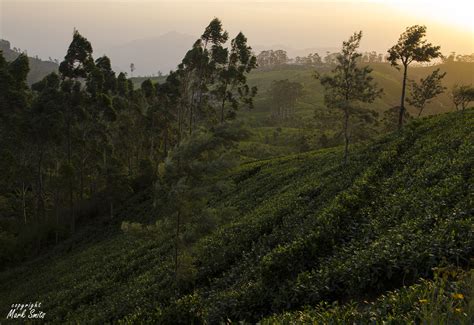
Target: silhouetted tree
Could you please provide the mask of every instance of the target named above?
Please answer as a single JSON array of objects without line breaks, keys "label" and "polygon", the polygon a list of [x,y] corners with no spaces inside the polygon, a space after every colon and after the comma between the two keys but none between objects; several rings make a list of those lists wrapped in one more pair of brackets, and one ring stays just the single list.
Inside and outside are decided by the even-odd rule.
[{"label": "silhouetted tree", "polygon": [[429,62],[430,60],[441,56],[440,47],[438,46],[434,46],[423,39],[426,34],[426,26],[413,25],[415,26],[408,27],[404,33],[400,37],[396,45],[392,46],[388,51],[389,55],[387,59],[392,65],[398,69],[399,61],[403,66],[402,92],[401,94],[399,118],[399,128],[401,128],[403,124],[403,118],[405,109],[405,103],[406,87],[408,67],[412,62]]},{"label": "silhouetted tree", "polygon": [[[252,99],[256,93],[256,87],[250,88],[247,83],[246,74],[256,67],[256,57],[252,55],[251,48],[247,44],[247,38],[240,32],[231,42],[231,49],[228,55],[226,50],[221,53],[226,56],[226,62],[219,67],[217,73],[217,84],[214,93],[217,100],[220,104],[220,122],[223,123],[226,117],[231,117],[235,116],[235,112],[239,107],[239,103],[243,102],[252,108]],[[227,102],[231,103],[231,108],[225,115],[225,107]]]},{"label": "silhouetted tree", "polygon": [[337,65],[333,70],[331,75],[320,76],[316,73],[316,78],[318,78],[325,89],[325,103],[328,107],[342,109],[344,114],[343,125],[343,129],[345,145],[344,152],[344,165],[347,161],[348,157],[348,150],[350,138],[349,133],[349,118],[351,113],[363,113],[363,111],[357,109],[353,104],[356,102],[361,102],[365,103],[374,101],[382,92],[373,81],[371,74],[372,69],[367,66],[362,68],[357,66],[357,62],[361,54],[357,52],[362,36],[362,32],[352,34],[348,41],[343,42],[342,52],[337,56]]},{"label": "silhouetted tree", "polygon": [[442,84],[442,80],[447,73],[440,73],[440,69],[435,69],[430,75],[425,78],[420,79],[419,83],[412,82],[411,87],[411,96],[407,98],[408,103],[418,109],[418,118],[422,112],[425,107],[433,98],[442,93],[443,93],[446,88]]},{"label": "silhouetted tree", "polygon": [[455,106],[458,111],[460,107],[463,111],[469,103],[473,101],[474,101],[474,87],[471,86],[473,85],[461,85],[455,84],[451,91],[451,97]]}]

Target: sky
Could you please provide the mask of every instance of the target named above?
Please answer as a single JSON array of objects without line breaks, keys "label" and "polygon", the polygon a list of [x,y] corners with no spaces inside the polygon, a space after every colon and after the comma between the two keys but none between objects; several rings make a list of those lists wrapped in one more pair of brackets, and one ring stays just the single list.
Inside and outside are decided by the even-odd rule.
[{"label": "sky", "polygon": [[73,28],[77,29],[92,42],[94,48],[106,49],[122,45],[134,40],[153,38],[171,31],[198,36],[213,17],[219,17],[231,36],[242,30],[254,47],[262,48],[280,45],[295,49],[337,47],[355,31],[362,30],[364,35],[361,45],[361,50],[373,50],[384,52],[395,43],[405,27],[415,24],[425,24],[428,28],[428,40],[441,47],[443,52],[474,53],[474,1],[460,0],[429,1],[421,0],[400,1],[390,0],[351,1],[291,0],[284,1],[262,0],[98,0],[0,0],[0,38],[9,40],[13,46],[28,50],[28,55],[37,55],[41,58],[62,58],[71,39]]}]

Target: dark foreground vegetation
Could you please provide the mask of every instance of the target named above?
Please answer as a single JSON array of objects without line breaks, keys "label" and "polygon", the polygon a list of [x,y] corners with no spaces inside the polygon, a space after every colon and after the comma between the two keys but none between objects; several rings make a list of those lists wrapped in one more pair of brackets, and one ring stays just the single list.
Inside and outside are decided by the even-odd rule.
[{"label": "dark foreground vegetation", "polygon": [[[209,206],[210,210],[227,211],[216,230],[208,234],[196,235],[201,222],[188,222],[182,232],[182,250],[179,254],[178,282],[174,273],[174,235],[167,231],[166,218],[158,219],[159,229],[151,228],[146,236],[142,227],[132,222],[146,222],[154,212],[149,190],[141,192],[123,204],[114,220],[103,219],[59,246],[52,254],[1,274],[1,306],[7,306],[12,301],[30,300],[33,292],[36,300],[44,301],[48,319],[101,323],[112,320],[161,322],[166,323],[214,322],[230,320],[254,321],[289,310],[305,310],[281,315],[267,321],[327,320],[340,318],[350,320],[389,319],[418,321],[429,320],[472,321],[472,276],[466,271],[471,267],[474,245],[473,228],[473,136],[474,111],[470,110],[412,122],[400,132],[356,149],[346,167],[341,165],[341,149],[330,149],[240,166],[228,176],[236,186]],[[126,222],[123,234],[118,229],[122,220]],[[343,305],[332,305],[337,300]]]},{"label": "dark foreground vegetation", "polygon": [[[389,51],[390,65],[403,68],[397,83],[386,70],[395,70],[385,62],[373,70],[358,51],[363,32],[354,33],[331,62],[324,64],[314,55],[300,62],[318,65],[318,73],[289,68],[252,72],[258,63],[242,32],[230,41],[219,19],[214,19],[187,53],[178,68],[157,83],[147,79],[137,86],[123,73],[116,75],[107,56],[94,59],[92,46],[77,30],[60,68],[28,88],[29,59],[23,53],[8,61],[0,55],[0,262],[0,317],[7,315],[12,304],[39,301],[49,322],[184,324],[235,322],[290,323],[366,323],[375,321],[453,323],[473,323],[474,189],[474,110],[468,107],[474,98],[473,86],[462,82],[450,88],[451,113],[425,117],[429,105],[448,90],[443,83],[450,74],[435,67],[414,82],[408,78],[414,63],[424,63],[441,56],[440,48],[425,41],[425,26],[410,26]],[[309,86],[298,83],[298,78],[310,78],[318,92],[308,93]],[[267,63],[285,59],[282,52],[268,52]]]}]

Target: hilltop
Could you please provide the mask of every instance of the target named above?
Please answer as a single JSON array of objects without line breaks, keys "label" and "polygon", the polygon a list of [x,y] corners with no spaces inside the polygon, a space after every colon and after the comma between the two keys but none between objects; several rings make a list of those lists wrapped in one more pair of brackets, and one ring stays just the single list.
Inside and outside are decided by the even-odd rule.
[{"label": "hilltop", "polygon": [[[239,112],[238,119],[246,123],[252,131],[252,136],[246,141],[241,143],[242,156],[249,160],[255,160],[276,157],[342,144],[341,119],[339,111],[326,108],[324,101],[324,91],[319,81],[314,78],[315,69],[324,74],[329,72],[330,68],[326,67],[317,68],[293,64],[271,68],[253,70],[248,76],[249,85],[258,87],[254,108],[250,110],[244,109]],[[386,111],[399,105],[402,79],[402,72],[393,67],[388,63],[370,63],[375,80],[384,91],[384,95],[370,104],[364,105],[365,109],[374,114],[374,121],[355,127],[352,133],[353,141],[367,141],[387,132],[384,122]],[[410,67],[409,74],[409,79],[418,80],[427,76],[434,70],[439,68],[443,72],[447,72],[442,84],[446,87],[445,92],[435,98],[424,110],[422,116],[426,116],[455,111],[450,94],[451,88],[456,84],[474,84],[474,63],[464,62],[451,62],[432,66],[424,67],[418,66]],[[285,79],[303,84],[303,94],[297,101],[292,114],[289,118],[282,120],[274,119],[274,109],[269,90],[273,81]],[[147,77],[131,78],[137,89]],[[149,78],[156,83],[165,83],[166,76]],[[412,117],[417,115],[416,110],[407,104],[407,108]]]},{"label": "hilltop", "polygon": [[[271,70],[260,70],[252,71],[249,76],[249,84],[258,87],[259,91],[255,101],[255,108],[250,111],[242,111],[238,117],[251,126],[254,134],[247,142],[241,145],[245,155],[250,158],[259,159],[273,157],[342,144],[341,125],[339,111],[326,108],[324,104],[324,92],[320,82],[313,77],[315,69],[302,66],[292,65]],[[401,87],[402,73],[386,63],[371,64],[375,80],[384,91],[384,95],[370,104],[362,106],[374,115],[374,121],[358,126],[354,124],[352,132],[353,141],[366,141],[388,132],[384,121],[386,112],[391,108],[399,105]],[[426,116],[455,111],[449,92],[454,84],[474,84],[474,63],[453,62],[436,66],[410,68],[409,78],[415,80],[425,77],[437,68],[447,73],[443,81],[446,91],[428,104],[422,116]],[[303,94],[297,101],[291,117],[284,120],[277,120],[273,118],[274,108],[268,91],[272,81],[284,79],[303,84]],[[412,116],[416,116],[418,112],[407,104],[408,111]],[[324,73],[328,72],[328,68],[319,68],[319,72]]]},{"label": "hilltop", "polygon": [[[28,74],[27,81],[29,85],[41,80],[50,73],[58,70],[58,64],[54,62],[50,61],[44,61],[38,58],[28,57],[29,61],[29,66],[30,70]],[[0,39],[0,50],[7,61],[12,61],[16,59],[20,53],[17,52],[12,49],[9,41],[4,40]]]},{"label": "hilltop", "polygon": [[[469,260],[474,254],[473,205],[474,109],[463,112],[444,114],[413,121],[402,130],[358,146],[354,149],[347,167],[341,165],[341,148],[337,147],[243,164],[224,177],[233,179],[235,186],[213,200],[213,206],[220,217],[204,236],[197,236],[192,226],[185,229],[183,235],[189,247],[181,255],[180,278],[176,283],[172,268],[172,234],[159,232],[146,236],[119,230],[122,221],[148,223],[153,221],[154,211],[151,190],[142,191],[126,201],[114,219],[100,218],[60,245],[51,253],[0,274],[0,311],[5,315],[10,302],[42,301],[47,320],[102,324],[113,321],[163,323],[190,323],[240,321],[256,322],[267,317],[267,323],[345,319],[349,322],[368,320],[419,321],[472,322],[474,313],[472,302],[473,284],[468,272],[472,267]],[[441,276],[433,281],[435,267],[451,267],[435,273]]]}]

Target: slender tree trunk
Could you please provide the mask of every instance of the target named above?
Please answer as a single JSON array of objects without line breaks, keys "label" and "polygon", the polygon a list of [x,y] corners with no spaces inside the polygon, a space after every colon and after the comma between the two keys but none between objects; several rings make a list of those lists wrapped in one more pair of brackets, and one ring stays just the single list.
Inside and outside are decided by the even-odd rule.
[{"label": "slender tree trunk", "polygon": [[55,192],[55,219],[56,223],[55,230],[55,244],[58,244],[59,238],[59,197],[58,188]]},{"label": "slender tree trunk", "polygon": [[[55,223],[56,221],[55,228],[55,244],[58,244],[59,238],[59,184],[57,184],[54,197],[55,211]],[[56,160],[55,173],[56,177],[59,178],[59,162],[60,161]]]},{"label": "slender tree trunk", "polygon": [[[45,207],[43,193],[43,187],[42,170],[43,150],[41,149],[40,151],[38,163],[38,190],[37,213],[37,222],[39,226],[45,214]],[[41,250],[41,232],[37,232],[37,254],[39,254]]]},{"label": "slender tree trunk", "polygon": [[42,170],[43,154],[44,154],[42,149],[40,149],[40,150],[37,169],[37,185],[38,189],[37,204],[37,219],[38,223],[40,222],[40,218],[44,216],[44,212],[45,206],[44,202],[43,187]]},{"label": "slender tree trunk", "polygon": [[25,225],[26,225],[27,221],[26,204],[26,194],[27,188],[24,181],[22,183],[22,209],[24,221]]},{"label": "slender tree trunk", "polygon": [[153,161],[154,143],[154,133],[153,135],[154,127],[154,114],[152,111],[151,121],[151,125],[150,146],[150,150],[149,157],[150,161]]},{"label": "slender tree trunk", "polygon": [[417,117],[420,117],[422,113],[423,109],[423,108],[419,110]]},{"label": "slender tree trunk", "polygon": [[403,124],[403,119],[405,111],[405,107],[404,102],[405,104],[406,87],[406,83],[408,66],[407,64],[404,64],[404,71],[402,85],[402,91],[400,107],[399,116],[398,127],[399,129],[402,128]]},{"label": "slender tree trunk", "polygon": [[71,233],[74,234],[76,225],[75,224],[76,220],[75,219],[73,201],[72,178],[73,177],[69,176],[69,210],[71,222]]},{"label": "slender tree trunk", "polygon": [[193,134],[192,133],[193,127],[193,117],[194,112],[193,111],[194,105],[193,100],[194,102],[194,92],[191,98],[190,112],[189,119],[189,135]]},{"label": "slender tree trunk", "polygon": [[[224,121],[224,111],[226,100],[227,99],[226,96],[228,84],[228,82],[225,82],[224,93],[223,92],[223,97],[221,105],[221,123],[225,122]],[[229,71],[230,67],[230,62],[227,68]],[[233,86],[232,85],[230,90],[232,91]]]},{"label": "slender tree trunk", "polygon": [[81,201],[83,200],[84,190],[84,167],[85,163],[83,159],[81,159],[80,174],[80,191],[79,196]]},{"label": "slender tree trunk", "polygon": [[345,108],[344,111],[344,126],[343,124],[344,132],[344,138],[345,142],[344,151],[344,165],[346,165],[348,160],[349,140],[349,133],[348,129],[349,119],[349,112],[347,108]]},{"label": "slender tree trunk", "polygon": [[[198,73],[198,82],[199,80],[198,89],[198,93],[196,105],[196,110],[200,108],[201,107],[202,99],[202,95],[203,91],[202,90],[204,83],[204,75],[203,77],[205,67],[204,66],[203,60],[201,59],[199,68]],[[208,41],[206,40],[204,44],[203,51],[203,53],[205,53],[207,49]],[[195,125],[195,119],[192,124]],[[190,134],[191,134],[193,129],[191,129]],[[194,119],[194,115],[192,115],[193,117]]]},{"label": "slender tree trunk", "polygon": [[179,245],[180,225],[180,216],[181,212],[179,211],[178,210],[177,217],[176,237],[175,242],[175,251],[174,262],[175,280],[177,283],[178,273],[178,263],[179,249]]},{"label": "slender tree trunk", "polygon": [[224,97],[221,104],[221,123],[225,122],[224,121],[224,113],[225,103],[226,101],[225,97]]},{"label": "slender tree trunk", "polygon": [[[73,181],[72,176],[70,173],[68,178],[69,196],[69,213],[71,221],[71,233],[73,234],[75,231],[75,220],[73,204]],[[72,170],[72,159],[71,136],[71,111],[70,113],[71,108],[69,108],[69,115],[67,119],[67,151],[69,169],[70,167]]]},{"label": "slender tree trunk", "polygon": [[183,105],[182,100],[180,100],[178,106],[179,104],[178,111],[178,118],[177,116],[178,123],[178,127],[177,142],[180,143],[183,130],[183,121],[184,109]]},{"label": "slender tree trunk", "polygon": [[[185,116],[185,103],[183,99],[179,100],[178,115],[178,143],[182,142],[181,141],[182,136],[184,127],[183,127]],[[181,91],[183,95],[182,98],[188,98],[187,97],[188,91],[189,75],[187,74],[185,78],[183,87],[182,87]]]},{"label": "slender tree trunk", "polygon": [[166,158],[168,150],[168,128],[169,127],[165,126],[164,135],[164,158]]},{"label": "slender tree trunk", "polygon": [[107,173],[107,157],[106,150],[104,147],[103,152],[103,167],[105,172]]}]

